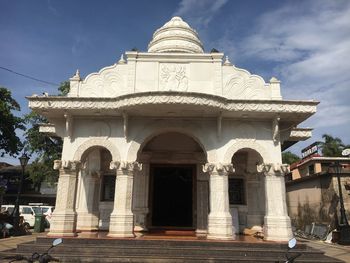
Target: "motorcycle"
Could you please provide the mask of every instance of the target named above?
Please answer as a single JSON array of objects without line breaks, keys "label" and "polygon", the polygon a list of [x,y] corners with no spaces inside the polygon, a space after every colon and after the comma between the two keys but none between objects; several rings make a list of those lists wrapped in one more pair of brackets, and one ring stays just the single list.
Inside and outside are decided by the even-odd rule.
[{"label": "motorcycle", "polygon": [[[285,256],[287,260],[285,262],[284,260],[281,262],[286,263],[293,263],[295,259],[302,255],[301,253],[298,253],[292,256],[289,256],[290,250],[294,248],[296,246],[297,242],[298,241],[294,238],[293,238],[289,240],[288,245],[288,249],[286,254],[285,255]],[[277,261],[274,263],[279,263],[282,261]]]},{"label": "motorcycle", "polygon": [[9,263],[10,262],[21,261],[25,261],[29,263],[39,262],[39,263],[58,262],[60,261],[56,258],[52,257],[49,253],[51,249],[57,246],[63,242],[62,238],[59,238],[54,240],[50,248],[44,253],[40,255],[39,253],[35,252],[29,257],[25,257],[21,255],[11,256],[3,258],[6,259],[10,259]]}]

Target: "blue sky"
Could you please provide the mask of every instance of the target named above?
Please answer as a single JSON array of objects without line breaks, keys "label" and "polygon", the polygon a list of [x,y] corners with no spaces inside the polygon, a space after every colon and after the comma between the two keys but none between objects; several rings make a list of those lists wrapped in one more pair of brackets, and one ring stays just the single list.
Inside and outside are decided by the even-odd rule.
[{"label": "blue sky", "polygon": [[[329,1],[317,0],[269,1],[255,0],[233,1],[223,0],[141,1],[112,1],[102,0],[96,1],[42,0],[33,1],[21,0],[0,0],[0,66],[53,83],[59,83],[71,77],[78,68],[83,77],[104,67],[116,63],[122,53],[136,47],[141,51],[145,51],[154,31],[175,15],[180,16],[197,30],[207,52],[214,47],[229,56],[232,63],[253,73],[260,75],[267,81],[274,75],[282,81],[282,92],[284,99],[314,99],[320,101],[317,114],[300,126],[314,128],[313,137],[292,147],[292,151],[298,154],[302,148],[321,138],[322,134],[327,133],[340,138],[346,143],[350,143],[350,1],[344,0]],[[24,97],[35,93],[40,94],[45,91],[51,94],[57,93],[57,87],[30,80],[0,69],[0,85],[10,89],[15,99],[20,103],[22,110],[19,114],[29,113],[27,102]],[[18,163],[16,159],[4,157],[0,161]]]}]

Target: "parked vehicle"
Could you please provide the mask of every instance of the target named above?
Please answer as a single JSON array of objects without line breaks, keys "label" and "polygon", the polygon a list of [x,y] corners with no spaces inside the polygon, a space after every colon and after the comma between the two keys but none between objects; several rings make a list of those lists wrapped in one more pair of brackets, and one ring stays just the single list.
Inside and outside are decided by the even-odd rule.
[{"label": "parked vehicle", "polygon": [[3,258],[6,259],[10,259],[9,263],[10,262],[21,261],[25,261],[31,263],[37,262],[42,263],[55,262],[59,262],[59,260],[49,255],[50,250],[56,246],[57,246],[63,242],[62,238],[59,238],[54,240],[50,248],[44,253],[40,255],[39,253],[35,252],[29,257],[25,257],[21,255],[11,256]]},{"label": "parked vehicle", "polygon": [[1,208],[1,213],[8,212],[8,214],[12,214],[12,213],[14,209],[14,205],[2,205]]},{"label": "parked vehicle", "polygon": [[[19,210],[20,216],[22,216],[24,220],[24,224],[25,224],[27,228],[33,228],[35,223],[35,216],[38,214],[42,214],[45,216],[46,222],[45,227],[49,227],[52,215],[54,208],[53,206],[49,206],[43,205],[37,204],[39,205],[21,205],[19,206]],[[5,212],[7,211],[10,215],[13,213],[14,209],[14,205],[2,205],[1,212]]]},{"label": "parked vehicle", "polygon": [[34,227],[35,221],[35,215],[36,215],[35,211],[32,206],[26,205],[20,205],[19,208],[20,216],[23,216],[24,220],[24,222],[28,224],[30,228]]}]

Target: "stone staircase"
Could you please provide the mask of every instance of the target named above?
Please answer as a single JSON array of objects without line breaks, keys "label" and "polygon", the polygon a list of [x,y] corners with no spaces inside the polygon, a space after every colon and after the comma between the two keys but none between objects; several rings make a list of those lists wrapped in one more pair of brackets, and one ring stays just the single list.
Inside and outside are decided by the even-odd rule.
[{"label": "stone staircase", "polygon": [[[219,241],[197,240],[158,240],[137,238],[133,239],[118,239],[100,238],[96,239],[86,238],[64,238],[62,244],[52,249],[50,254],[55,257],[60,259],[60,262],[144,262],[151,263],[165,262],[169,263],[190,262],[267,262],[284,262],[287,244],[268,242],[239,242],[233,241],[229,242]],[[39,253],[44,253],[51,244],[54,238],[42,237],[38,237],[36,241],[18,245],[16,250],[1,252],[0,257],[18,254],[29,256],[35,251]],[[294,255],[294,253],[302,253],[302,256],[297,259],[296,262],[321,262],[319,263],[343,262],[326,256],[321,251],[310,248],[303,244],[298,244],[289,255]]]}]

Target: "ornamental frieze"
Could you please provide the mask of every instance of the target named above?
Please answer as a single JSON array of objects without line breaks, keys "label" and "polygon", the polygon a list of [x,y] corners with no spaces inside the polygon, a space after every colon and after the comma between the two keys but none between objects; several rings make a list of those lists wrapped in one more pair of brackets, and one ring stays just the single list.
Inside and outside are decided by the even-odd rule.
[{"label": "ornamental frieze", "polygon": [[292,113],[315,113],[318,102],[310,101],[287,101],[249,100],[245,101],[235,100],[229,100],[225,98],[217,96],[205,94],[170,92],[152,92],[148,93],[143,93],[131,94],[114,98],[101,98],[45,97],[29,97],[29,108],[34,109],[48,110],[55,109],[69,110],[84,109],[96,109],[100,110],[115,109],[125,109],[129,107],[133,107],[139,105],[152,105],[169,104],[167,105],[180,104],[202,106],[217,108],[222,110],[231,111],[261,112]]}]

